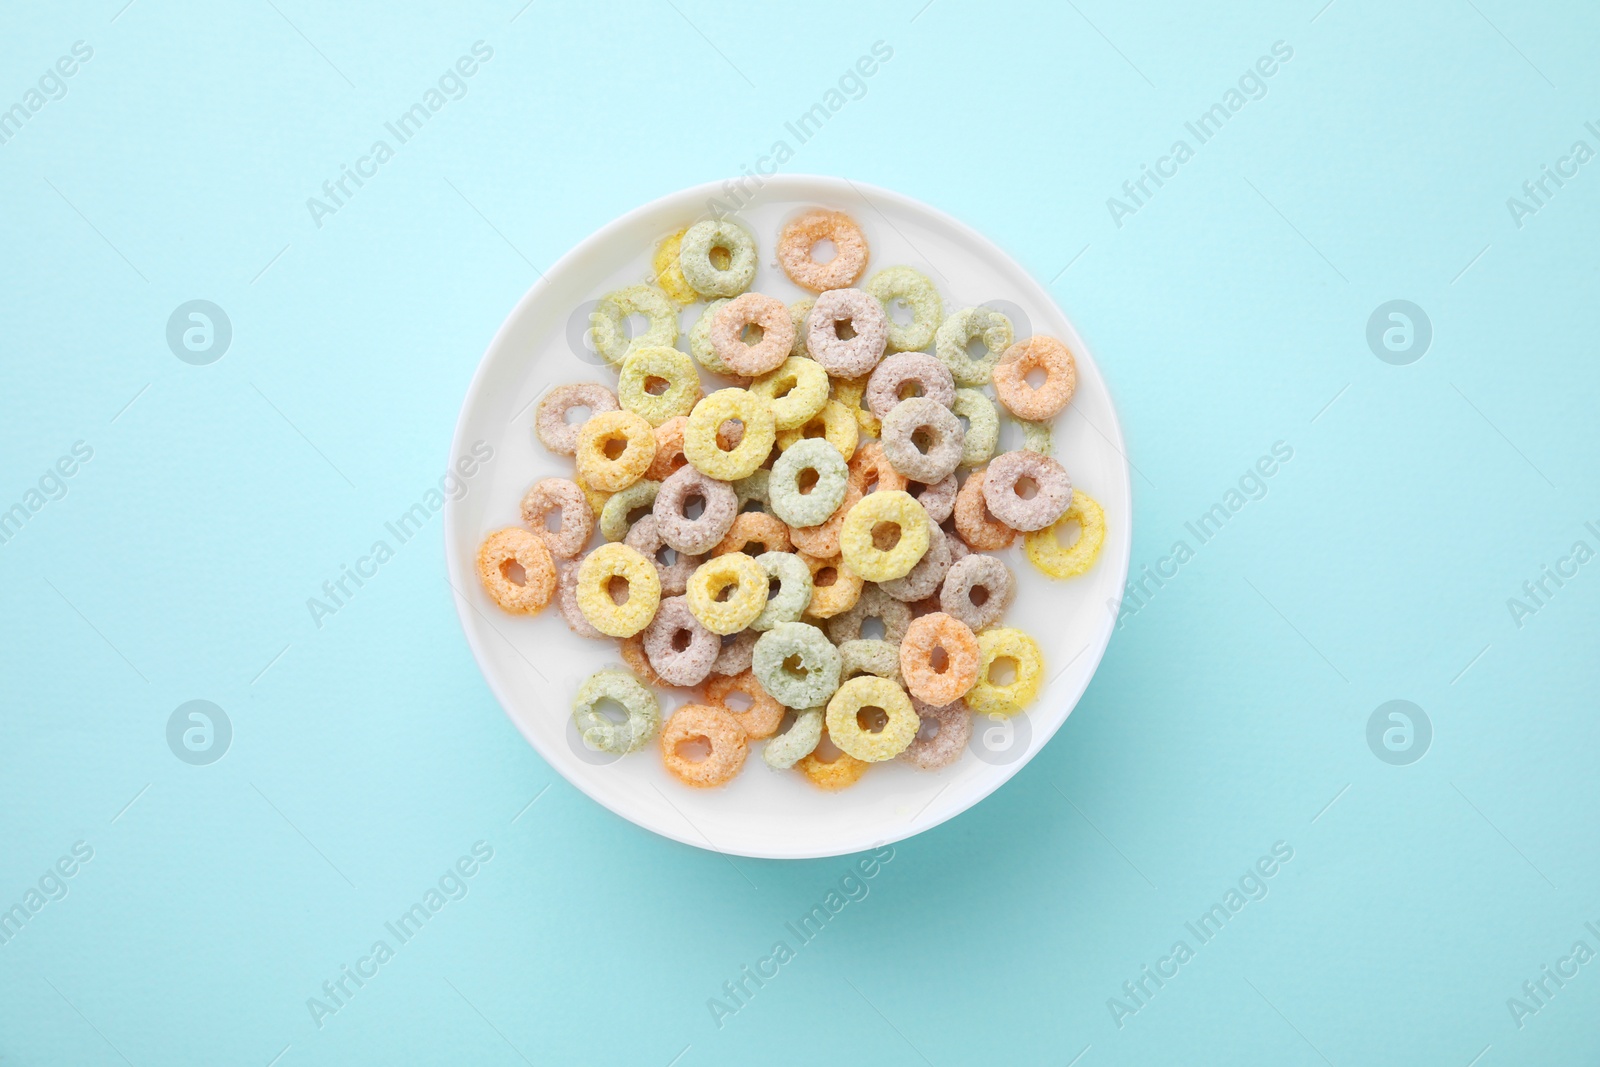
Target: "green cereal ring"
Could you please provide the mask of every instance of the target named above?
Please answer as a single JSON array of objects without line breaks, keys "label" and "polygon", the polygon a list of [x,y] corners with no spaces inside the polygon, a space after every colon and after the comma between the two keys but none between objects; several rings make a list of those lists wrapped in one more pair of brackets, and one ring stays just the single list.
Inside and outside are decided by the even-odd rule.
[{"label": "green cereal ring", "polygon": [[[943,319],[943,303],[934,285],[928,277],[910,267],[895,266],[876,272],[863,288],[883,304],[889,324],[887,349],[891,352],[924,350],[933,341],[936,332]],[[903,300],[910,308],[914,319],[908,325],[895,322],[890,305],[896,299]]]},{"label": "green cereal ring", "polygon": [[[755,239],[744,227],[731,220],[704,220],[691,226],[684,235],[680,248],[680,266],[687,282],[695,291],[706,297],[732,297],[743,293],[753,281],[758,265]],[[720,248],[729,255],[729,266],[720,269],[712,262],[711,251]]]},{"label": "green cereal ring", "polygon": [[842,664],[841,683],[865,673],[900,682],[900,651],[897,645],[885,640],[871,639],[855,639],[838,645]]},{"label": "green cereal ring", "polygon": [[610,496],[601,512],[599,526],[603,537],[609,542],[624,541],[634,523],[640,516],[632,514],[641,510],[648,514],[653,505],[661,483],[656,481],[640,480]]},{"label": "green cereal ring", "polygon": [[[585,745],[592,749],[620,755],[641,749],[654,737],[660,726],[659,704],[656,695],[629,674],[616,670],[601,670],[592,675],[579,688],[573,702],[573,720]],[[626,720],[614,723],[599,712],[598,705],[605,699],[613,700],[625,710]]]},{"label": "green cereal ring", "polygon": [[[957,386],[978,387],[989,383],[992,379],[993,368],[1013,340],[1013,327],[1008,317],[989,308],[974,307],[955,312],[938,328],[935,339],[935,354],[948,365]],[[967,354],[967,344],[979,337],[986,350],[984,357],[975,361]]]},{"label": "green cereal ring", "polygon": [[[606,294],[590,314],[591,333],[596,351],[612,366],[620,365],[628,352],[640,346],[675,346],[679,333],[677,312],[665,294],[652,286],[637,285]],[[626,336],[625,323],[628,315],[643,314],[649,321],[649,328],[638,337],[630,339]]]},{"label": "green cereal ring", "polygon": [[766,469],[758,469],[747,477],[739,479],[731,483],[736,493],[738,512],[744,512],[748,503],[755,501],[761,505],[764,512],[770,508],[769,482],[771,472]]},{"label": "green cereal ring", "polygon": [[771,401],[776,430],[782,431],[801,426],[821,411],[829,398],[831,382],[826,371],[812,359],[791,356],[780,366],[756,378],[748,390]]},{"label": "green cereal ring", "polygon": [[1053,437],[1051,424],[1045,420],[1037,422],[1022,420],[1018,420],[1023,430],[1023,450],[1035,452],[1047,456],[1053,456]]},{"label": "green cereal ring", "polygon": [[[700,381],[690,356],[672,347],[651,345],[633,347],[624,358],[621,367],[617,394],[622,407],[644,417],[654,428],[677,416],[687,416],[701,395]],[[658,380],[666,384],[659,393],[651,391],[650,386]]]},{"label": "green cereal ring", "polygon": [[764,690],[784,706],[797,709],[810,708],[825,704],[838,687],[842,663],[839,653],[819,628],[800,622],[789,622],[780,624],[758,637],[753,652],[752,670]]},{"label": "green cereal ring", "polygon": [[795,338],[791,353],[793,357],[810,358],[810,354],[806,344],[806,334],[805,321],[815,303],[815,299],[808,297],[794,302],[789,307],[791,318],[795,327]]},{"label": "green cereal ring", "polygon": [[813,592],[813,584],[809,567],[796,555],[785,552],[769,551],[755,557],[755,561],[765,572],[770,580],[775,580],[780,584],[777,593],[769,592],[765,608],[749,625],[750,630],[767,631],[783,623],[798,621],[810,603]]},{"label": "green cereal ring", "polygon": [[711,301],[691,328],[688,335],[690,351],[696,361],[707,370],[720,375],[734,376],[734,372],[725,364],[717,354],[711,343],[711,329],[716,313],[729,301],[725,298]]},{"label": "green cereal ring", "polygon": [[999,415],[995,404],[980,390],[969,388],[957,389],[950,408],[953,413],[967,421],[961,462],[961,466],[981,466],[991,458],[998,447],[1000,428]]},{"label": "green cereal ring", "polygon": [[787,770],[802,758],[811,754],[819,744],[822,732],[824,708],[817,707],[798,712],[790,729],[774,737],[765,744],[762,754],[765,762],[775,770]]},{"label": "green cereal ring", "polygon": [[[770,506],[777,517],[792,527],[810,527],[825,523],[844,500],[849,472],[845,460],[834,445],[821,438],[802,438],[783,451],[772,468],[769,479]],[[808,489],[801,487],[808,471],[814,473],[815,481]]]}]

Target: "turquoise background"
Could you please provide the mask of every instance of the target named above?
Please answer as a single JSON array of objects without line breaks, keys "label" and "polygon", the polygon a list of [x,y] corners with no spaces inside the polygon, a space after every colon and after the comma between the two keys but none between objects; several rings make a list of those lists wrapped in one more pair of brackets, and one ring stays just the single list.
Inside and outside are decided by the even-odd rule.
[{"label": "turquoise background", "polygon": [[[106,2],[11,6],[0,42],[0,108],[18,101],[79,40],[94,53],[0,150],[4,381],[0,396],[0,510],[20,502],[78,441],[93,453],[1,548],[0,908],[19,902],[78,841],[94,854],[0,951],[0,1061],[7,1064],[620,1063],[972,1063],[1571,1064],[1600,1055],[1600,962],[1591,961],[1518,1023],[1507,1001],[1600,928],[1595,630],[1600,564],[1588,563],[1517,624],[1507,602],[1600,527],[1594,344],[1600,163],[1589,162],[1519,227],[1506,202],[1598,125],[1595,6],[1467,0],[1119,4],[822,3],[765,8],[706,0],[592,6],[501,0],[442,5]],[[852,869],[852,858],[789,863],[731,860],[650,836],[586,800],[532,753],[490,697],[457,627],[436,518],[319,630],[304,604],[442,476],[459,401],[493,330],[543,269],[604,222],[661,194],[750,167],[781,137],[795,150],[784,171],[844,175],[917,196],[984,231],[1047,283],[1090,343],[1117,396],[1136,473],[1136,577],[1281,440],[1294,456],[1121,627],[1082,703],[1047,749],[977,809],[895,848],[853,900],[720,1027],[708,1005]],[[305,205],[478,40],[494,52],[437,115],[319,228]],[[477,842],[492,851],[453,900],[319,1028],[306,1007]],[[232,747],[209,767],[180,763],[165,741],[168,716],[194,698],[226,709]],[[1431,321],[1432,346],[1409,366],[1380,361],[1365,340],[1369,315],[1392,298],[1415,302]],[[193,298],[221,305],[234,333],[223,359],[194,367],[167,348],[168,315]],[[1368,748],[1367,719],[1389,699],[1414,701],[1432,724],[1424,758],[1392,766]],[[1184,130],[1280,40],[1294,54],[1206,145]],[[880,40],[894,53],[804,146],[784,130]],[[1293,855],[1207,945],[1186,929],[1280,841]],[[1195,156],[1118,227],[1106,202],[1183,136]],[[1122,991],[1182,939],[1194,954],[1148,1001]]]}]

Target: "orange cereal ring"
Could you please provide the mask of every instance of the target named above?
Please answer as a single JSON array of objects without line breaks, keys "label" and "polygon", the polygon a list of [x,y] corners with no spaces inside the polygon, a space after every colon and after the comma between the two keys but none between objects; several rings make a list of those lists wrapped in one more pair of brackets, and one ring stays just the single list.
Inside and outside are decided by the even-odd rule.
[{"label": "orange cereal ring", "polygon": [[[751,740],[764,739],[776,733],[786,709],[762,689],[751,670],[747,670],[736,675],[717,677],[705,683],[703,691],[708,703],[728,712],[739,722]],[[727,698],[732,691],[742,693],[750,699],[750,706],[742,711],[729,706]]]},{"label": "orange cereal ring", "polygon": [[790,527],[790,537],[794,546],[801,551],[817,557],[831,557],[840,554],[841,533],[847,514],[862,497],[858,491],[847,483],[845,496],[837,509],[823,524],[809,527]]},{"label": "orange cereal ring", "polygon": [[[660,735],[662,758],[667,770],[685,784],[702,788],[719,786],[732,779],[742,767],[748,751],[746,729],[732,713],[722,708],[707,705],[691,704],[679,708],[667,722]],[[709,746],[709,754],[698,761],[680,752],[680,746],[700,742]]]},{"label": "orange cereal ring", "polygon": [[639,480],[652,463],[655,453],[654,429],[646,419],[630,411],[619,410],[592,415],[581,428],[576,453],[577,470],[590,487],[605,492],[616,492]]},{"label": "orange cereal ring", "polygon": [[1008,547],[1016,538],[1016,531],[995,518],[988,509],[983,490],[986,467],[971,472],[957,493],[953,514],[953,519],[958,533],[969,548],[982,552],[992,551]]},{"label": "orange cereal ring", "polygon": [[655,428],[654,435],[656,444],[655,455],[643,477],[648,480],[660,482],[688,463],[684,453],[684,435],[688,420],[685,414],[667,420]]},{"label": "orange cereal ring", "polygon": [[[1037,335],[1008,347],[993,369],[993,383],[998,399],[1011,413],[1024,420],[1039,421],[1051,418],[1065,408],[1075,393],[1077,377],[1075,359],[1064,343],[1054,337]],[[1027,376],[1033,370],[1043,370],[1046,380],[1037,389],[1028,383]]]},{"label": "orange cereal ring", "polygon": [[[555,591],[556,575],[551,553],[543,541],[526,529],[511,527],[495,531],[485,538],[477,554],[477,572],[486,590],[502,610],[515,614],[535,614],[547,605]],[[521,580],[516,580],[513,564],[522,571]]]},{"label": "orange cereal ring", "polygon": [[[567,479],[545,478],[533,484],[520,502],[522,519],[546,545],[554,556],[565,559],[572,559],[581,553],[591,538],[595,523],[595,517],[581,488]],[[556,529],[550,529],[547,521],[552,513],[560,513]]]},{"label": "orange cereal ring", "polygon": [[902,677],[911,695],[932,706],[942,706],[963,698],[976,682],[979,660],[979,642],[973,631],[962,622],[940,610],[913,620],[900,644],[900,667]]},{"label": "orange cereal ring", "polygon": [[[760,293],[746,292],[732,299],[715,313],[710,332],[710,342],[717,357],[736,375],[752,378],[776,370],[788,359],[794,342],[794,326],[788,307],[777,299]],[[744,330],[752,325],[762,330],[761,340],[749,345],[743,338]]]},{"label": "orange cereal ring", "polygon": [[907,478],[896,470],[887,459],[880,441],[871,441],[859,447],[849,464],[851,483],[858,493],[864,495],[875,490],[906,490],[909,483]]},{"label": "orange cereal ring", "polygon": [[[784,226],[779,235],[777,251],[780,265],[789,278],[801,287],[818,292],[851,286],[865,270],[869,254],[866,238],[855,221],[845,213],[818,209],[808,212]],[[830,241],[837,252],[825,265],[812,258],[813,247],[824,240]]]},{"label": "orange cereal ring", "polygon": [[[737,515],[728,533],[711,551],[712,557],[734,552],[742,552],[753,557],[766,552],[788,553],[792,550],[789,529],[780,519],[763,512],[744,512]],[[746,551],[753,543],[761,546],[760,552]]]},{"label": "orange cereal ring", "polygon": [[[832,760],[823,760],[815,750],[793,764],[811,782],[824,790],[839,791],[855,784],[870,766],[868,762],[852,756],[829,744],[838,753]],[[818,751],[828,740],[825,725],[818,746]]]},{"label": "orange cereal ring", "polygon": [[802,552],[798,556],[807,565],[812,577],[814,591],[806,614],[819,619],[827,619],[849,610],[855,606],[863,591],[864,580],[844,566],[839,556],[819,557]]}]

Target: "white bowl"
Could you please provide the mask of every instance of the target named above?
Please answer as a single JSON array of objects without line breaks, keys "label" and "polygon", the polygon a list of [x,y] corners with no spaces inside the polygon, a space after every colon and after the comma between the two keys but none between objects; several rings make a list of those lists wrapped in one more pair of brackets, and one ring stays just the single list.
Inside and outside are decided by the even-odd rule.
[{"label": "white bowl", "polygon": [[[852,853],[919,833],[968,809],[1004,783],[1050,740],[1082,695],[1108,643],[1129,564],[1131,507],[1129,472],[1120,426],[1107,386],[1088,348],[1043,286],[985,237],[925,204],[886,190],[835,178],[784,175],[769,178],[753,197],[736,202],[717,184],[672,193],[609,223],[565,256],[518,302],[490,344],[463,401],[450,457],[452,465],[482,441],[494,454],[444,511],[447,566],[465,636],[490,688],[517,727],[545,760],[592,799],[641,827],[697,847],[757,858],[809,858]],[[1004,723],[977,718],[969,751],[942,772],[921,772],[897,761],[872,767],[857,785],[835,794],[816,789],[797,772],[773,772],[753,744],[743,772],[727,786],[710,790],[689,789],[667,774],[653,747],[619,759],[586,750],[571,727],[570,701],[577,687],[593,670],[621,664],[616,641],[587,641],[571,633],[553,606],[537,617],[507,616],[488,598],[475,575],[475,549],[486,532],[518,522],[521,495],[539,477],[571,475],[571,460],[546,453],[532,434],[533,403],[549,386],[586,379],[615,386],[616,375],[582,347],[587,308],[603,293],[647,279],[651,251],[661,237],[708,214],[715,198],[756,234],[762,264],[752,289],[792,302],[805,294],[775,264],[775,237],[782,223],[805,207],[822,206],[849,212],[865,231],[872,252],[866,276],[887,265],[908,264],[933,278],[949,311],[986,302],[1012,314],[1018,338],[1042,332],[1064,339],[1077,357],[1078,385],[1072,404],[1055,421],[1055,453],[1078,487],[1103,505],[1109,531],[1099,560],[1087,574],[1066,582],[1051,581],[1031,567],[1018,546],[1001,552],[1017,579],[1018,594],[1004,621],[1035,635],[1045,655],[1047,683],[1028,712]],[[689,690],[664,690],[662,715],[691,700]],[[704,304],[683,311],[681,347]],[[1002,449],[1020,444],[1002,437]]]}]

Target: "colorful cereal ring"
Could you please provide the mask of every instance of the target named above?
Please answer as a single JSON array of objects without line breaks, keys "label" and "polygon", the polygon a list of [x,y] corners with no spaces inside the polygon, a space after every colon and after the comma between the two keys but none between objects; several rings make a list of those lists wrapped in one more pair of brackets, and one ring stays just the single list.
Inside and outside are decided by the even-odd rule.
[{"label": "colorful cereal ring", "polygon": [[[791,280],[803,288],[819,293],[852,285],[865,269],[869,253],[866,239],[859,226],[851,217],[841,212],[817,209],[810,211],[786,224],[780,232],[777,250],[779,264]],[[818,263],[812,256],[814,246],[824,240],[831,241],[836,253],[826,264]]]},{"label": "colorful cereal ring", "polygon": [[942,707],[929,706],[913,697],[913,706],[921,721],[918,736],[898,758],[921,770],[937,770],[958,760],[969,742],[973,726],[971,714],[964,701],[957,701]]},{"label": "colorful cereal ring", "polygon": [[[891,353],[924,350],[934,340],[935,332],[943,320],[943,303],[932,281],[920,272],[905,266],[892,266],[879,271],[870,278],[863,288],[882,303],[889,323],[888,349]],[[898,298],[909,307],[913,317],[909,324],[896,323],[890,304]]]},{"label": "colorful cereal ring", "polygon": [[[711,555],[716,556],[740,551],[753,556],[768,552],[789,553],[792,548],[788,527],[776,516],[762,512],[746,512],[738,514],[726,535],[711,551]],[[760,552],[749,551],[752,546],[759,546]]]},{"label": "colorful cereal ring", "polygon": [[831,640],[840,645],[850,641],[862,639],[865,621],[876,618],[882,625],[884,630],[883,639],[896,646],[902,641],[912,620],[911,610],[907,605],[890,597],[877,585],[863,587],[854,605],[846,611],[828,620],[827,631]]},{"label": "colorful cereal ring", "polygon": [[799,712],[788,730],[768,741],[762,752],[763,760],[775,770],[786,770],[814,751],[819,743],[823,730],[824,708],[818,707]]},{"label": "colorful cereal ring", "polygon": [[[726,710],[712,706],[691,704],[681,707],[667,722],[661,733],[661,750],[664,764],[669,773],[690,786],[706,788],[722,785],[737,775],[747,756],[747,735],[740,723]],[[680,745],[703,741],[711,750],[703,760],[695,761],[680,752]]]},{"label": "colorful cereal ring", "polygon": [[[482,543],[477,555],[477,569],[480,580],[491,598],[505,611],[515,614],[536,614],[547,605],[554,591],[556,580],[554,563],[547,545],[527,529],[509,527],[490,533]],[[523,581],[514,581],[508,572],[514,563],[523,571]]]},{"label": "colorful cereal ring", "polygon": [[759,636],[754,647],[752,670],[764,690],[786,707],[800,709],[819,706],[827,702],[838,687],[842,663],[838,651],[818,627],[800,622],[785,622]]},{"label": "colorful cereal ring", "polygon": [[721,298],[710,302],[691,328],[688,336],[690,353],[701,366],[713,373],[728,376],[735,376],[733,371],[718,356],[712,344],[711,333],[717,313],[730,302],[727,298]]},{"label": "colorful cereal ring", "polygon": [[[841,685],[828,702],[825,720],[829,735],[835,745],[848,755],[867,762],[881,762],[893,758],[905,750],[916,736],[920,721],[905,691],[891,680],[870,675],[855,677]],[[859,715],[869,708],[880,708],[888,718],[876,732],[862,724]]]},{"label": "colorful cereal ring", "polygon": [[[846,516],[841,533],[841,552],[845,565],[868,581],[884,581],[906,576],[927,551],[930,538],[927,514],[911,496],[903,491],[885,491],[880,489],[859,501]],[[888,547],[879,547],[877,541],[880,537],[889,538],[891,529],[899,534]]]},{"label": "colorful cereal ring", "polygon": [[958,491],[952,515],[958,533],[967,546],[978,551],[993,551],[1008,547],[1015,539],[1016,531],[998,520],[988,509],[983,490],[986,467],[972,471]]},{"label": "colorful cereal ring", "polygon": [[[597,629],[613,637],[629,637],[642,631],[656,614],[660,598],[660,584],[654,562],[626,544],[612,543],[599,547],[582,561],[579,568],[577,591],[578,604],[585,618]],[[621,578],[627,585],[626,599],[619,604],[611,593],[612,580]]]},{"label": "colorful cereal ring", "polygon": [[884,453],[893,467],[906,478],[927,483],[937,482],[955,471],[964,455],[964,431],[958,418],[949,408],[928,397],[916,397],[899,402],[882,420],[881,442]]},{"label": "colorful cereal ring", "polygon": [[[679,553],[672,549],[660,538],[654,514],[647,514],[638,520],[627,533],[624,542],[655,563],[663,597],[679,596],[685,592],[688,579],[704,559],[699,556]],[[670,562],[663,560],[664,554],[672,557]]]},{"label": "colorful cereal ring", "polygon": [[972,553],[952,564],[940,591],[940,606],[944,612],[958,619],[975,632],[980,632],[998,621],[1015,596],[1015,581],[1008,567],[997,557]]},{"label": "colorful cereal ring", "polygon": [[[1053,525],[1068,508],[1073,496],[1072,484],[1064,468],[1055,460],[1036,452],[1020,450],[999,455],[987,466],[983,486],[984,499],[990,513],[1010,527],[1021,532],[1030,532]],[[1025,499],[1018,488],[1025,480],[1033,482],[1037,494]]]},{"label": "colorful cereal ring", "polygon": [[[636,346],[624,357],[619,375],[618,396],[623,408],[641,415],[655,428],[672,418],[687,415],[701,395],[700,379],[689,356],[675,348],[663,346]],[[652,392],[652,386],[662,383],[659,392]]]},{"label": "colorful cereal ring", "polygon": [[[736,675],[716,677],[704,685],[704,692],[707,703],[727,711],[739,722],[750,739],[757,740],[771,737],[781,725],[786,709],[762,689],[752,673],[747,670]],[[728,704],[728,695],[734,692],[743,693],[751,702],[745,710],[736,710]]]},{"label": "colorful cereal ring", "polygon": [[778,582],[778,591],[774,594],[769,587],[768,599],[761,613],[748,625],[751,630],[768,631],[783,623],[798,621],[811,602],[813,591],[811,574],[805,562],[795,554],[783,552],[766,552],[755,557],[755,561],[765,572],[770,582]]},{"label": "colorful cereal ring", "polygon": [[857,422],[845,406],[829,399],[818,412],[800,426],[778,432],[776,439],[779,448],[786,449],[801,439],[822,439],[833,445],[838,452],[847,459],[855,454],[859,438],[859,430]]},{"label": "colorful cereal ring", "polygon": [[971,467],[986,464],[998,448],[1000,429],[999,414],[993,402],[979,390],[965,388],[956,390],[955,397],[950,406],[953,413],[966,422],[961,465]]},{"label": "colorful cereal ring", "polygon": [[881,419],[903,400],[918,396],[927,398],[949,408],[955,399],[955,387],[950,370],[940,361],[922,352],[904,352],[886,357],[869,376],[865,397],[868,408]]},{"label": "colorful cereal ring", "polygon": [[767,574],[748,554],[730,553],[707,560],[699,566],[688,581],[686,592],[689,605],[694,614],[706,628],[719,635],[734,634],[746,628],[765,608],[769,584]]},{"label": "colorful cereal ring", "polygon": [[536,410],[535,427],[536,435],[547,450],[560,455],[573,456],[577,447],[581,422],[568,421],[569,412],[576,409],[587,409],[590,415],[619,410],[619,401],[612,390],[599,383],[574,383],[556,387],[541,400]]},{"label": "colorful cereal ring", "polygon": [[[794,342],[792,320],[787,307],[780,300],[758,293],[747,292],[735,297],[717,311],[711,325],[710,341],[717,358],[735,374],[746,377],[762,375],[779,367],[788,359]],[[746,327],[758,327],[762,332],[761,339],[752,345],[743,339]]]},{"label": "colorful cereal ring", "polygon": [[611,495],[601,510],[599,524],[602,536],[609,542],[623,541],[627,538],[630,530],[640,519],[649,515],[660,488],[660,482],[643,479]]},{"label": "colorful cereal ring", "polygon": [[[581,489],[572,481],[559,478],[546,478],[534,483],[523,497],[520,508],[523,521],[544,543],[554,557],[569,560],[582,552],[593,534],[594,516]],[[551,513],[559,513],[559,522],[555,529],[548,528],[547,521]]]},{"label": "colorful cereal ring", "polygon": [[[983,715],[1009,717],[1024,709],[1037,695],[1043,680],[1043,659],[1037,644],[1032,637],[1022,631],[1011,628],[993,628],[979,634],[979,668],[977,681],[965,697],[967,705],[975,715]],[[997,661],[1009,660],[1014,666],[1014,680],[1005,684],[996,683],[991,677]]]},{"label": "colorful cereal ring", "polygon": [[840,791],[857,783],[870,765],[867,761],[858,759],[836,748],[836,756],[830,760],[823,759],[819,754],[827,737],[825,723],[816,750],[796,762],[795,767],[811,782],[818,787],[831,792]]},{"label": "colorful cereal ring", "polygon": [[[887,337],[887,320],[882,307],[873,297],[858,289],[834,289],[820,294],[807,318],[807,346],[812,357],[831,375],[848,378],[860,378],[870,374],[883,356]],[[854,336],[841,339],[837,329],[846,322],[854,332]]]},{"label": "colorful cereal ring", "polygon": [[[630,350],[646,346],[675,346],[679,332],[677,310],[662,291],[647,285],[637,285],[605,294],[590,314],[591,336],[596,352],[612,366],[619,366]],[[647,318],[649,326],[640,336],[629,339],[625,325],[629,315],[640,314]]]},{"label": "colorful cereal ring", "polygon": [[767,372],[754,380],[749,388],[750,392],[769,401],[773,409],[775,428],[780,432],[802,426],[820,412],[829,399],[830,379],[821,365],[810,359],[791,356],[775,369]]},{"label": "colorful cereal ring", "polygon": [[811,576],[813,593],[805,614],[818,619],[828,619],[854,608],[863,590],[864,580],[843,566],[842,561],[838,556],[821,558],[803,552],[796,554],[806,565]]},{"label": "colorful cereal ring", "polygon": [[689,285],[682,272],[679,260],[682,240],[687,231],[686,227],[669,235],[658,244],[652,257],[652,271],[655,282],[675,305],[682,307],[697,302],[699,296]]},{"label": "colorful cereal ring", "polygon": [[[704,297],[734,297],[744,292],[754,279],[758,265],[755,237],[746,229],[734,221],[711,219],[698,222],[688,228],[681,241],[679,259],[681,270],[689,286]],[[710,253],[719,248],[729,256],[729,262],[725,268],[716,267]]]},{"label": "colorful cereal ring", "polygon": [[576,454],[576,467],[585,482],[594,489],[606,492],[615,492],[630,485],[641,477],[653,461],[655,450],[653,427],[642,417],[629,411],[614,411],[591,416],[581,429]]},{"label": "colorful cereal ring", "polygon": [[[956,312],[947,318],[937,331],[935,339],[935,353],[949,368],[958,386],[975,388],[990,383],[994,366],[1013,341],[1013,328],[1008,316],[985,307],[969,307]],[[968,355],[967,344],[979,337],[986,351],[982,358],[974,360]]]},{"label": "colorful cereal ring", "polygon": [[[737,515],[737,499],[732,487],[725,482],[710,478],[693,467],[686,467],[666,478],[656,496],[652,510],[661,539],[677,552],[698,555],[711,551],[731,529]],[[701,501],[702,512],[692,519],[686,512],[694,500]]]},{"label": "colorful cereal ring", "polygon": [[[581,738],[589,749],[621,755],[642,749],[656,734],[660,725],[659,704],[655,694],[629,675],[617,670],[601,670],[590,676],[579,688],[574,698],[572,716]],[[601,702],[609,699],[620,705],[626,714],[624,722],[612,722],[597,710]]]},{"label": "colorful cereal ring", "polygon": [[907,690],[915,697],[933,706],[942,706],[963,698],[978,680],[979,642],[973,631],[958,619],[942,612],[936,612],[913,620],[900,646],[900,668]]},{"label": "colorful cereal ring", "polygon": [[[1079,490],[1074,492],[1072,503],[1056,523],[1047,528],[1028,533],[1023,539],[1026,554],[1035,567],[1052,578],[1063,579],[1080,575],[1092,566],[1104,543],[1106,532],[1104,512],[1097,502]],[[1079,536],[1071,546],[1063,547],[1058,539],[1066,527],[1075,520],[1080,527]]]},{"label": "colorful cereal ring", "polygon": [[[771,406],[767,401],[742,389],[727,388],[711,393],[695,405],[685,432],[685,455],[693,466],[712,478],[730,482],[750,475],[761,466],[771,452],[776,436]],[[737,445],[726,450],[719,444],[717,434],[723,423],[734,419],[743,424],[743,434]]]},{"label": "colorful cereal ring", "polygon": [[721,647],[720,639],[702,626],[694,617],[683,596],[675,596],[662,599],[654,617],[643,632],[645,653],[652,667],[666,683],[676,686],[694,686],[705,680]]},{"label": "colorful cereal ring", "polygon": [[[1017,417],[1031,421],[1050,419],[1065,408],[1075,393],[1077,378],[1075,359],[1064,343],[1053,337],[1038,335],[1009,346],[993,369],[993,382],[999,402]],[[1045,381],[1036,389],[1027,382],[1027,375],[1033,370],[1043,370]]]},{"label": "colorful cereal ring", "polygon": [[769,483],[770,506],[777,517],[794,527],[815,526],[826,522],[844,499],[848,483],[848,466],[838,450],[825,440],[802,439],[783,451],[772,468]]}]

